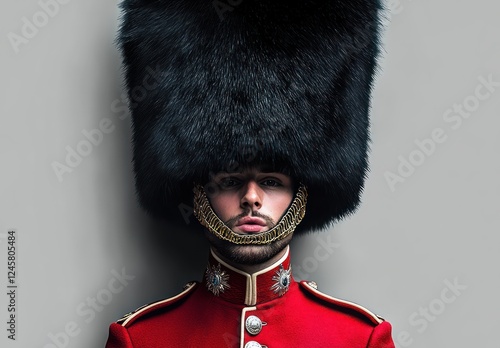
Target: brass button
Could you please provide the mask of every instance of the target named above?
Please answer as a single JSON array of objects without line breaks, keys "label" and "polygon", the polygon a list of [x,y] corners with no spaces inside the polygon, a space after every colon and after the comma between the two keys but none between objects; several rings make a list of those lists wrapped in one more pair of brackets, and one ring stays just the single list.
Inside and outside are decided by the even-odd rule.
[{"label": "brass button", "polygon": [[262,348],[261,344],[257,343],[259,342],[254,341],[250,341],[245,344],[244,348]]},{"label": "brass button", "polygon": [[261,332],[263,324],[263,322],[257,317],[252,315],[247,318],[245,322],[245,326],[248,333],[252,335],[256,335]]}]

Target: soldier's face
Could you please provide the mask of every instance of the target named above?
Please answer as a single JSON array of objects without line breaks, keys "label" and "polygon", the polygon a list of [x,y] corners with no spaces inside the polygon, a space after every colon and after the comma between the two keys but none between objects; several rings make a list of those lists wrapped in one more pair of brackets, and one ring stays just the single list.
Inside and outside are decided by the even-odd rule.
[{"label": "soldier's face", "polygon": [[231,173],[221,172],[215,175],[212,181],[214,189],[209,194],[209,199],[213,209],[222,221],[235,232],[239,234],[254,234],[264,232],[274,227],[291,203],[294,195],[292,179],[285,174],[273,172],[263,172],[253,168],[239,172]]},{"label": "soldier's face", "polygon": [[[286,212],[294,197],[294,189],[293,180],[288,176],[281,173],[264,171],[258,168],[249,168],[239,172],[230,173],[224,172],[217,173],[210,182],[211,189],[207,193],[209,200],[214,211],[223,222],[236,233],[244,235],[261,233],[269,230],[275,226],[280,219]],[[248,264],[262,262],[271,257],[284,248],[290,241],[292,236],[268,245],[249,245],[245,246],[235,245],[227,241],[219,240],[214,236],[207,233],[210,243],[224,256],[237,262]]]}]

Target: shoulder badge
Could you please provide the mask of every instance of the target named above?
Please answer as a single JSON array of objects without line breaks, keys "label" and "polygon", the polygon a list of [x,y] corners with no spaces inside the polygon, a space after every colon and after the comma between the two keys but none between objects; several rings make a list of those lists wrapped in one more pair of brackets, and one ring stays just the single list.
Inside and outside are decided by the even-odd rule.
[{"label": "shoulder badge", "polygon": [[166,307],[176,302],[184,297],[196,288],[197,282],[189,282],[183,287],[183,291],[179,294],[173,297],[166,299],[154,302],[140,307],[133,311],[126,314],[116,322],[125,327],[129,326],[134,321],[143,315],[151,312],[158,309]]},{"label": "shoulder badge", "polygon": [[319,291],[316,283],[312,281],[301,281],[300,285],[310,293],[323,300],[327,302],[335,304],[341,307],[350,309],[362,314],[369,319],[372,323],[377,325],[383,322],[385,320],[378,316],[367,309],[355,303],[340,299],[329,296]]}]

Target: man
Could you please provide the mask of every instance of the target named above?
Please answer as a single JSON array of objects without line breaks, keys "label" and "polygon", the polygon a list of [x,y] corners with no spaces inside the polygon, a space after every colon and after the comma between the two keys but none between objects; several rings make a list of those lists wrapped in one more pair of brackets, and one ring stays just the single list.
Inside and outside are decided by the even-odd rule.
[{"label": "man", "polygon": [[[229,229],[239,235],[257,235],[273,229],[292,203],[295,191],[293,179],[284,174],[276,172],[263,172],[258,166],[235,173],[219,172],[210,183],[209,205],[215,213],[225,224]],[[214,253],[227,262],[248,273],[254,273],[267,267],[283,256],[285,249],[292,237],[292,232],[286,238],[270,243],[255,245],[236,244],[210,232],[210,226],[206,227],[205,234],[213,248]],[[201,221],[208,220],[201,217]]]},{"label": "man", "polygon": [[[142,307],[111,325],[107,348],[126,347],[234,347],[249,348],[306,347],[393,348],[390,324],[358,305],[331,297],[318,291],[315,282],[297,282],[293,279],[288,245],[294,234],[323,228],[354,211],[358,203],[367,166],[368,118],[369,99],[378,41],[379,2],[373,0],[343,1],[274,1],[254,0],[229,2],[125,0],[125,15],[120,38],[133,114],[134,138],[134,163],[138,195],[143,206],[153,215],[194,226],[190,219],[195,216],[212,247],[203,282],[188,284],[180,295]],[[135,92],[150,79],[151,66],[157,72],[154,78],[159,83],[138,96]]]}]

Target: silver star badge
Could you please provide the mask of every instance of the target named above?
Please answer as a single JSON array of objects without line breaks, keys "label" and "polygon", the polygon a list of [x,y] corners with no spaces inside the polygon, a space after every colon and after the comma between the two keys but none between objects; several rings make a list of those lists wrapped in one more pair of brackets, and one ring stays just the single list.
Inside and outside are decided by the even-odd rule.
[{"label": "silver star badge", "polygon": [[281,263],[279,270],[277,270],[275,275],[273,276],[272,280],[275,281],[275,282],[271,288],[271,290],[272,290],[280,296],[284,295],[288,290],[290,285],[291,275],[291,265],[288,270],[285,270],[282,264]]},{"label": "silver star badge", "polygon": [[216,266],[207,265],[206,276],[206,283],[208,290],[212,292],[215,296],[219,296],[219,294],[223,292],[230,287],[228,283],[229,276],[226,272],[221,270],[221,265],[219,264]]}]

